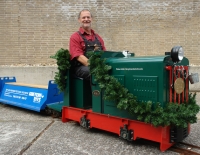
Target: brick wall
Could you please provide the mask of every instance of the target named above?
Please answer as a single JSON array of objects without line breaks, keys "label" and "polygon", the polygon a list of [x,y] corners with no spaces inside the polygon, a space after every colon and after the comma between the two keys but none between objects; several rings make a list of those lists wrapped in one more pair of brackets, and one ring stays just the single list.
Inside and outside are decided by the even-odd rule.
[{"label": "brick wall", "polygon": [[200,47],[199,39],[200,35],[200,0],[75,0],[0,0],[0,65],[21,64],[55,64],[54,60],[49,58],[49,56],[54,54],[59,48],[68,48],[69,38],[72,33],[78,30],[79,26],[77,19],[78,12],[84,8],[90,9],[94,17],[93,27],[104,39],[107,50],[112,50],[116,51],[127,50],[133,52],[137,55],[161,55],[166,51],[170,51],[174,45],[182,45],[185,51],[185,55],[189,58],[191,64],[200,65],[199,59],[200,55],[199,51]]}]

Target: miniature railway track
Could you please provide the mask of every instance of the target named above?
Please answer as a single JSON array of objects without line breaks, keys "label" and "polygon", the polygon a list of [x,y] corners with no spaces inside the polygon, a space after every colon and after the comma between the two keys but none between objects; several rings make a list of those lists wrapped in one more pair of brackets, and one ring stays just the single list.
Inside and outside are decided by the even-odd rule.
[{"label": "miniature railway track", "polygon": [[182,142],[178,143],[179,146],[172,146],[169,150],[173,151],[174,152],[180,153],[180,155],[200,155],[200,146],[197,146],[190,144]]}]

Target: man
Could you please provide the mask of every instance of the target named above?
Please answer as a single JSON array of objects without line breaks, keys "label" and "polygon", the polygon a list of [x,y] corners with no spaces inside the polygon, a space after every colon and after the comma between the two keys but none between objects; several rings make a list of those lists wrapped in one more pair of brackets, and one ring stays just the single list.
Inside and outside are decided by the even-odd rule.
[{"label": "man", "polygon": [[86,52],[90,51],[99,50],[106,50],[105,48],[103,39],[91,28],[92,20],[92,16],[89,10],[85,9],[81,11],[78,16],[78,22],[80,23],[80,27],[78,32],[73,33],[70,38],[70,48],[69,46],[70,51],[73,70],[75,75],[78,77],[88,80],[90,79],[90,74],[88,64],[88,59],[86,55]]}]

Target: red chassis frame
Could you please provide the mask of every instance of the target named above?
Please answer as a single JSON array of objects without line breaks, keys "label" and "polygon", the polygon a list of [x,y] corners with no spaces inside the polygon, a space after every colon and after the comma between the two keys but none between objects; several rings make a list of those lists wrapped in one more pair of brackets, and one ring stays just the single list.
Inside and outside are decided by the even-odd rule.
[{"label": "red chassis frame", "polygon": [[175,143],[170,143],[170,126],[162,127],[155,127],[150,124],[145,123],[139,121],[131,120],[124,118],[117,117],[104,114],[92,112],[92,110],[88,110],[71,107],[68,107],[64,106],[62,110],[62,121],[63,123],[72,120],[80,123],[80,121],[83,116],[85,118],[90,121],[89,128],[95,128],[100,129],[114,133],[120,135],[120,128],[122,128],[126,125],[128,130],[132,130],[133,132],[133,136],[132,134],[131,140],[136,140],[136,138],[141,138],[149,140],[160,143],[160,151],[164,151],[171,147]]}]

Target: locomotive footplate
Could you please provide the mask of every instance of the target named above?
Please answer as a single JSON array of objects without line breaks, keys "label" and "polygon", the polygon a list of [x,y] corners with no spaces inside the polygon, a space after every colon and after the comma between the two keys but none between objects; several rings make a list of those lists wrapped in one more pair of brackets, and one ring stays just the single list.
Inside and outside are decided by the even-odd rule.
[{"label": "locomotive footplate", "polygon": [[122,138],[129,141],[133,141],[133,132],[134,134],[133,130],[128,130],[127,126],[125,123],[124,127],[120,127],[120,138]]},{"label": "locomotive footplate", "polygon": [[95,128],[103,130],[117,134],[122,138],[128,140],[136,140],[136,138],[140,138],[149,140],[160,143],[160,151],[164,151],[169,148],[175,144],[170,142],[170,126],[162,127],[163,126],[157,127],[155,127],[150,124],[133,120],[118,117],[94,112],[91,110],[82,109],[78,108],[63,106],[62,113],[62,122],[68,122],[72,120],[78,122],[80,122],[80,125],[87,129],[91,128]]}]

